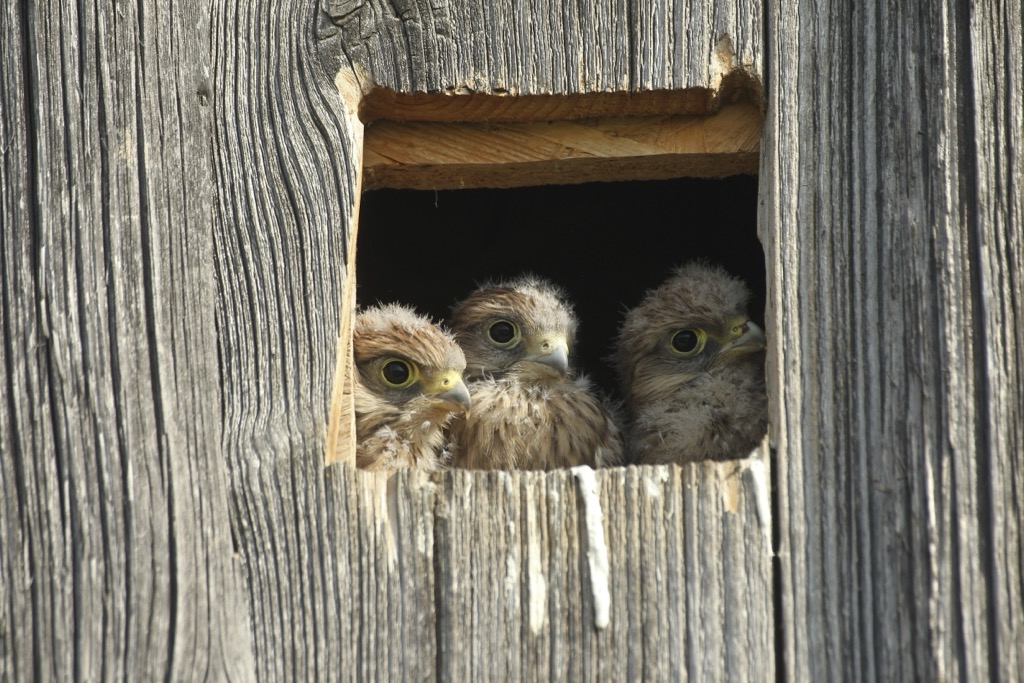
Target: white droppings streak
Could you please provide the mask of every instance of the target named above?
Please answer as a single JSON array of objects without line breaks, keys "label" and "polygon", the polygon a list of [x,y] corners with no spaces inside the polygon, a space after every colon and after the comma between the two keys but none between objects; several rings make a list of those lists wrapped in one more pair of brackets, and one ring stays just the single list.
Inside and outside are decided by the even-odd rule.
[{"label": "white droppings streak", "polygon": [[399,551],[398,546],[399,541],[395,528],[399,520],[399,502],[398,497],[400,493],[397,483],[398,476],[391,476],[395,473],[382,472],[375,474],[378,478],[377,486],[379,487],[381,499],[381,511],[380,516],[383,522],[389,568],[392,572],[397,568]]},{"label": "white droppings streak", "polygon": [[527,526],[528,542],[527,546],[528,562],[527,568],[528,574],[529,590],[528,614],[531,633],[537,636],[542,632],[546,617],[546,580],[543,569],[540,544],[541,536],[538,520],[537,505],[533,487],[527,487]]},{"label": "white droppings streak", "polygon": [[504,582],[505,596],[507,601],[511,602],[515,597],[516,589],[519,578],[519,561],[516,552],[511,548],[506,557],[506,564],[505,568],[506,572]]},{"label": "white droppings streak", "polygon": [[654,474],[649,474],[645,472],[642,479],[646,494],[653,499],[660,499],[664,484],[668,481],[669,477],[668,466],[662,465],[653,467],[644,468],[646,472],[653,470]]},{"label": "white droppings streak", "polygon": [[599,629],[605,629],[610,623],[610,594],[608,577],[609,569],[608,553],[603,528],[603,514],[598,494],[594,471],[588,466],[578,466],[571,469],[577,480],[580,494],[584,503],[585,526],[587,531],[587,554],[595,614],[595,626]]},{"label": "white droppings streak", "polygon": [[[520,562],[519,552],[520,544],[516,536],[518,526],[510,517],[506,522],[507,543],[508,551],[506,558],[505,588],[506,600],[508,604],[518,604],[519,600],[518,589],[519,582]],[[503,487],[507,496],[511,497],[513,492],[510,476],[504,476],[503,481]]]},{"label": "white droppings streak", "polygon": [[722,34],[716,44],[713,55],[712,66],[712,77],[711,81],[712,89],[717,90],[726,76],[736,68],[736,57],[731,38],[728,34]]},{"label": "white droppings streak", "polygon": [[770,501],[764,462],[757,459],[751,459],[747,470],[752,484],[756,511],[763,536],[769,555],[773,555],[772,542],[772,522]]}]

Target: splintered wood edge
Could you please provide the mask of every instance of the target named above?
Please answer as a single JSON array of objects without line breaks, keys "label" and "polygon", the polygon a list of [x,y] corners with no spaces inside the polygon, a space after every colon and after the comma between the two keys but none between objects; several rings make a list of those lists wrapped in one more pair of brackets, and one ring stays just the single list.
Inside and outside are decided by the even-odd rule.
[{"label": "splintered wood edge", "polygon": [[366,76],[354,70],[343,69],[336,76],[335,83],[341,98],[351,137],[347,142],[354,156],[355,173],[352,203],[349,214],[349,223],[345,234],[347,259],[340,301],[341,310],[334,379],[329,410],[324,456],[325,466],[340,462],[355,466],[356,440],[354,393],[354,367],[352,343],[352,332],[356,310],[356,248],[363,173],[362,153],[364,146],[365,129],[357,113],[368,86]]},{"label": "splintered wood edge", "polygon": [[717,113],[703,116],[666,114],[640,117],[614,117],[536,122],[474,122],[466,123],[378,121],[366,127],[364,146],[363,189],[452,189],[478,187],[498,188],[548,184],[568,184],[598,181],[648,180],[682,177],[720,177],[757,172],[763,115],[759,106],[743,102],[722,107]]},{"label": "splintered wood edge", "polygon": [[[355,426],[352,337],[352,327],[356,306],[355,295],[354,260],[354,248],[349,248],[349,267],[343,295],[341,325],[338,340],[334,385],[331,401],[325,456],[325,466],[342,461],[354,466],[356,433]],[[355,235],[350,239],[354,245]]]},{"label": "splintered wood edge", "polygon": [[685,90],[636,93],[626,92],[553,95],[514,95],[510,93],[449,92],[445,93],[405,93],[382,89],[371,90],[360,105],[360,116],[366,124],[378,120],[457,123],[474,122],[540,122],[552,120],[573,120],[606,116],[644,116],[669,113],[701,115],[711,113],[716,105],[716,92],[708,88],[694,88]]},{"label": "splintered wood edge", "polygon": [[379,120],[457,123],[476,122],[538,122],[609,117],[640,117],[670,114],[683,115],[709,115],[728,105],[743,102],[753,104],[763,111],[764,93],[758,76],[735,63],[730,44],[723,44],[724,56],[711,86],[671,90],[570,93],[566,94],[520,94],[508,91],[478,92],[454,87],[444,92],[401,92],[368,84],[363,90],[363,97],[358,104],[360,118],[366,125]]}]

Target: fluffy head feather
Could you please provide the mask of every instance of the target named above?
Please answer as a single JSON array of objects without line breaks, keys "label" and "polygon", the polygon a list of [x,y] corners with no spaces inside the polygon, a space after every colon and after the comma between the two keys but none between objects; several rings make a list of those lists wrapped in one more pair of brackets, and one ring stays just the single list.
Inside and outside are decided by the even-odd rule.
[{"label": "fluffy head feather", "polygon": [[[453,308],[452,331],[465,352],[467,363],[467,378],[500,377],[509,372],[533,372],[538,379],[561,380],[560,374],[549,371],[559,369],[559,348],[565,356],[563,375],[568,372],[568,352],[574,342],[577,324],[573,311],[562,290],[545,280],[532,275],[525,275],[509,281],[486,283]],[[495,337],[495,325],[511,323],[513,336],[508,342],[500,343],[501,336]],[[509,332],[507,327],[499,331]]]},{"label": "fluffy head feather", "polygon": [[353,332],[353,351],[356,370],[355,397],[357,435],[357,466],[369,469],[394,469],[412,466],[434,471],[443,465],[444,429],[454,414],[468,407],[470,398],[461,376],[466,366],[464,355],[452,336],[409,308],[394,304],[367,309],[357,316]]},{"label": "fluffy head feather", "polygon": [[618,463],[623,443],[607,403],[595,393],[586,377],[576,377],[569,367],[569,355],[578,324],[562,291],[542,278],[528,275],[513,280],[483,285],[453,309],[452,329],[467,357],[467,376],[474,406],[465,416],[454,421],[450,430],[454,466],[478,469],[547,469],[583,464],[597,465]]},{"label": "fluffy head feather", "polygon": [[767,404],[764,385],[764,334],[749,319],[745,310],[749,294],[744,284],[719,267],[694,262],[677,270],[663,285],[647,294],[643,302],[629,313],[621,329],[614,358],[623,394],[633,419],[630,442],[633,458],[640,462],[683,462],[705,459],[726,459],[745,456],[762,439],[767,427]]}]

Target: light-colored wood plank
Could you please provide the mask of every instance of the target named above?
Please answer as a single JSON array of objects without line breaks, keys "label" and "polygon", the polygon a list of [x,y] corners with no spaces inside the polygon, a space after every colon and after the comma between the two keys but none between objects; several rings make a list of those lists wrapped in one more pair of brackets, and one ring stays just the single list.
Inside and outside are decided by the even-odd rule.
[{"label": "light-colored wood plank", "polygon": [[670,116],[562,121],[539,123],[463,123],[459,124],[379,121],[367,127],[364,145],[364,188],[446,189],[470,187],[505,187],[617,180],[645,180],[688,176],[711,177],[756,172],[762,115],[757,107],[747,104],[726,107],[711,116]]}]

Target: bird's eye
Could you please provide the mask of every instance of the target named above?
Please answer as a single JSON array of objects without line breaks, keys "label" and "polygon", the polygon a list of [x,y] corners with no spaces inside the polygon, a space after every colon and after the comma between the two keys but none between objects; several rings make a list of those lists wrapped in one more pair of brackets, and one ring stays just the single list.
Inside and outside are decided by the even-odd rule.
[{"label": "bird's eye", "polygon": [[674,351],[679,354],[685,356],[691,356],[703,349],[705,336],[702,330],[698,329],[684,329],[675,333],[671,340],[671,344]]},{"label": "bird's eye", "polygon": [[381,369],[381,374],[385,382],[394,387],[402,388],[410,385],[415,379],[415,374],[411,365],[406,361],[397,359],[393,359],[386,362]]},{"label": "bird's eye", "polygon": [[492,323],[488,329],[488,335],[492,341],[501,346],[508,346],[518,339],[519,333],[517,326],[513,323],[505,320],[501,320]]}]

